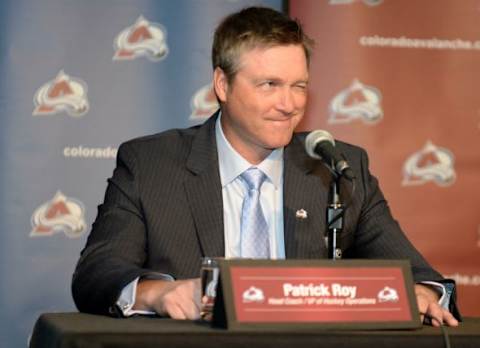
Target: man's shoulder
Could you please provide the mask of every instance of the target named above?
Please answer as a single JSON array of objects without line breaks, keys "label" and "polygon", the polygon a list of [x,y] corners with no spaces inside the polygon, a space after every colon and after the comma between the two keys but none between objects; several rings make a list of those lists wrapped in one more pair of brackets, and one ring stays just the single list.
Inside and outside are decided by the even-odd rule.
[{"label": "man's shoulder", "polygon": [[202,124],[186,128],[179,128],[171,129],[161,132],[155,134],[138,137],[127,141],[122,144],[121,147],[126,148],[124,147],[146,150],[154,148],[159,148],[165,151],[181,152],[183,148],[188,148],[190,149],[195,138],[199,135],[199,143],[203,143],[207,139],[211,137],[214,130],[215,123],[218,113],[218,112],[210,117]]},{"label": "man's shoulder", "polygon": [[172,166],[176,164],[180,164],[185,162],[191,152],[193,139],[197,133],[200,126],[196,126],[191,128],[179,129],[172,129],[150,135],[143,136],[131,139],[121,144],[118,150],[117,161],[135,161],[137,165],[149,167],[153,165]]},{"label": "man's shoulder", "polygon": [[137,137],[124,142],[121,146],[125,146],[139,148],[144,148],[160,146],[177,145],[183,143],[187,144],[190,143],[200,127],[201,126],[196,126],[192,127],[186,128],[181,128],[171,129],[154,134]]}]

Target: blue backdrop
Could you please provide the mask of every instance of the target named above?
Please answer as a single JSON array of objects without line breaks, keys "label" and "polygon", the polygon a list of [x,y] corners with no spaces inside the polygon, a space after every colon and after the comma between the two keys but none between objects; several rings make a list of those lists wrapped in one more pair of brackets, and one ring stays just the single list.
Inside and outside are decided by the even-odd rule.
[{"label": "blue backdrop", "polygon": [[106,187],[106,180],[112,173],[116,151],[120,143],[131,138],[175,127],[186,127],[201,122],[217,107],[209,85],[211,78],[210,52],[213,29],[226,14],[253,4],[260,4],[282,9],[282,0],[259,1],[223,0],[132,1],[122,0],[85,1],[63,0],[9,0],[0,2],[0,166],[0,219],[3,223],[0,239],[0,276],[2,280],[0,290],[0,347],[26,347],[36,318],[43,312],[75,310],[70,291],[71,276]]}]

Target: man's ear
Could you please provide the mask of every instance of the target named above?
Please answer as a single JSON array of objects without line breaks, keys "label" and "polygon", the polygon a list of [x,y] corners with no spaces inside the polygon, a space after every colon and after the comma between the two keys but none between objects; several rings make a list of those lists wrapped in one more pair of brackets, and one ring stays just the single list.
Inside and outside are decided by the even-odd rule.
[{"label": "man's ear", "polygon": [[220,102],[225,103],[227,98],[228,87],[228,80],[226,75],[222,69],[218,67],[216,67],[214,71],[213,78],[213,85],[215,93]]}]

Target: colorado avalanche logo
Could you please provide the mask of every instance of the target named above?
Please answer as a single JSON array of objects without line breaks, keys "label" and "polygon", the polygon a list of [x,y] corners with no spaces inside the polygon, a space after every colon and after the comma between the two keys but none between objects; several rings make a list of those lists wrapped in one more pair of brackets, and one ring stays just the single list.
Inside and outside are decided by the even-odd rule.
[{"label": "colorado avalanche logo", "polygon": [[208,84],[199,89],[194,95],[191,100],[191,105],[192,113],[190,116],[190,120],[198,121],[202,121],[206,119],[214,113],[219,107],[219,105],[214,92],[212,84]]},{"label": "colorado avalanche logo", "polygon": [[264,294],[262,290],[253,286],[251,286],[251,287],[244,291],[242,295],[243,304],[244,303],[251,303],[253,302],[260,303],[264,302],[265,298]]},{"label": "colorado avalanche logo", "polygon": [[380,303],[385,302],[398,302],[399,300],[398,292],[394,289],[386,286],[379,292],[377,296],[378,300]]},{"label": "colorado avalanche logo", "polygon": [[143,16],[140,16],[133,26],[128,27],[119,33],[114,42],[115,54],[112,60],[132,60],[138,57],[144,56],[153,61],[159,61],[165,58],[168,53],[168,48],[166,42],[166,30],[159,24],[148,22]]},{"label": "colorado avalanche logo", "polygon": [[367,124],[373,124],[379,122],[383,117],[383,112],[381,104],[381,94],[376,88],[364,85],[359,80],[354,80],[352,84],[347,88],[343,90],[333,98],[330,104],[330,116],[327,122],[332,124],[339,123],[345,123],[350,122],[356,119],[360,119]]},{"label": "colorado avalanche logo", "polygon": [[33,214],[31,220],[32,226],[31,237],[46,236],[50,236],[59,232],[64,232],[68,237],[73,238],[81,236],[86,230],[86,225],[84,217],[84,207],[82,203],[75,199],[66,197],[64,194],[58,191],[52,200],[46,202],[36,209]]},{"label": "colorado avalanche logo", "polygon": [[432,181],[441,186],[447,186],[453,184],[456,178],[456,174],[454,168],[454,157],[452,153],[446,149],[435,146],[431,141],[428,141],[422,150],[415,153],[408,158],[404,165],[403,172],[403,180],[402,185],[406,186],[413,185],[420,185]]},{"label": "colorado avalanche logo", "polygon": [[68,113],[70,116],[79,117],[87,113],[89,107],[89,103],[87,97],[87,85],[81,80],[76,78],[72,78],[61,70],[54,79],[48,82],[39,88],[35,94],[34,99],[35,108],[33,112],[33,116],[40,115],[51,115],[60,113],[64,111]]}]

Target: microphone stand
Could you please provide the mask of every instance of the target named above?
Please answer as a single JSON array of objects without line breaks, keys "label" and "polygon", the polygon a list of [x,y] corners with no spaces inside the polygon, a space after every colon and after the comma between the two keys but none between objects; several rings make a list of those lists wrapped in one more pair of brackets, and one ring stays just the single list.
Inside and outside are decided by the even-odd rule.
[{"label": "microphone stand", "polygon": [[334,172],[332,183],[331,181],[329,203],[327,209],[327,223],[328,229],[327,233],[328,253],[328,258],[333,260],[337,260],[342,258],[342,251],[340,247],[337,242],[337,237],[341,232],[343,228],[344,205],[340,202],[339,191],[339,181],[341,176]]}]

